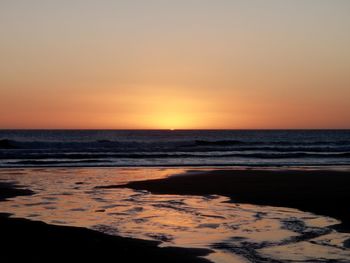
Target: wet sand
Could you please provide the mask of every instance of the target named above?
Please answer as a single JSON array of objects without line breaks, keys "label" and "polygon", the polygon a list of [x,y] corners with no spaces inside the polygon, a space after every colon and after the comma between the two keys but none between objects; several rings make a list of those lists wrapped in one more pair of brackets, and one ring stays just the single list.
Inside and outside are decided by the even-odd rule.
[{"label": "wet sand", "polygon": [[301,210],[332,217],[341,220],[342,224],[334,227],[339,231],[350,232],[350,213],[349,209],[350,191],[350,171],[286,170],[273,171],[265,170],[213,170],[204,172],[190,171],[185,175],[172,176],[164,179],[160,179],[132,182],[125,185],[118,185],[102,186],[102,188],[117,188],[126,187],[138,190],[147,190],[155,194],[175,194],[198,195],[208,195],[215,194],[230,197],[233,202],[256,204],[296,208]]},{"label": "wet sand", "polygon": [[[124,202],[129,208],[138,208],[145,205],[145,214],[141,211],[128,217],[123,215],[120,224],[111,226],[122,233],[123,227],[122,221],[144,218],[149,210],[147,205],[157,204],[155,212],[161,210],[164,205],[172,208],[185,208],[174,204],[182,198],[205,198],[204,206],[208,205],[210,199],[219,197],[209,195],[216,194],[225,196],[215,204],[211,201],[212,207],[229,205],[233,202],[298,208],[303,210],[334,217],[346,223],[337,226],[337,230],[348,231],[347,202],[349,198],[349,172],[294,170],[285,171],[249,170],[220,170],[206,171],[197,169],[185,173],[185,170],[166,172],[159,177],[155,171],[132,177],[132,173],[107,170],[90,173],[55,170],[42,174],[37,169],[32,178],[42,178],[45,182],[37,185],[37,181],[21,180],[21,176],[4,179],[12,182],[16,181],[27,186],[36,186],[31,189],[39,194],[31,197],[22,196],[16,199],[28,199],[28,203],[14,202],[13,205],[21,206],[30,214],[31,205],[26,208],[25,204],[36,203],[40,212],[40,202],[51,194],[62,190],[62,195],[55,196],[61,201],[66,198],[73,201],[73,196],[78,196],[86,203],[94,202],[85,196],[106,200],[95,208],[114,202]],[[50,262],[54,261],[91,260],[98,262],[108,262],[115,258],[115,262],[208,262],[198,257],[207,255],[211,250],[205,249],[194,249],[158,247],[159,241],[145,241],[143,236],[138,236],[136,232],[128,238],[104,234],[84,224],[71,224],[79,227],[49,225],[56,223],[37,217],[33,217],[48,223],[23,219],[8,218],[8,214],[0,214],[0,223],[2,255],[6,262],[14,262],[37,259],[38,262]],[[330,253],[339,253],[338,258],[350,258],[346,253],[342,254],[342,250],[350,245],[348,236],[340,241],[334,249],[327,244],[328,237],[332,240],[339,237],[326,236],[333,230],[327,227],[336,224],[335,220],[325,228],[314,226],[303,229],[303,222],[287,215],[287,220],[281,221],[282,227],[296,234],[295,238],[267,242],[253,241],[248,238],[246,241],[219,239],[208,246],[187,246],[209,248],[214,251],[227,252],[249,259],[253,262],[281,262],[278,255],[284,248],[296,252],[288,254],[291,258],[299,257],[302,262],[310,254],[314,260],[320,255],[312,256],[312,252],[319,248],[334,262],[339,262]],[[0,200],[18,195],[31,195],[31,190],[19,189],[14,184],[0,183]],[[62,221],[69,217],[63,208],[58,214],[51,209],[45,210],[48,216]],[[156,197],[157,201],[146,191],[132,191],[124,187],[140,190],[146,190],[160,194],[178,194],[179,200],[171,196],[167,199],[166,195]],[[153,233],[159,233],[145,223],[135,223],[137,227],[144,227]],[[24,218],[33,218],[17,212],[13,209],[3,209],[4,212],[16,214]],[[227,230],[230,235],[241,237],[243,232]],[[252,217],[259,219],[258,225],[262,223],[261,219],[264,215],[254,212]],[[240,214],[246,205],[237,204],[235,211]],[[303,255],[298,249],[307,249],[307,245],[315,247]],[[81,213],[77,218],[87,220],[90,213]],[[225,214],[225,210],[215,209],[215,215]],[[57,209],[64,207],[65,203],[56,201]],[[92,210],[93,214],[104,219],[100,212]],[[23,173],[22,177],[28,179],[32,174]],[[179,173],[183,173],[162,179],[154,179]],[[53,185],[53,188],[42,189],[47,184]],[[180,218],[187,213],[174,213]],[[127,182],[125,178],[142,181]],[[101,224],[110,225],[107,221],[100,220]],[[208,231],[203,224],[200,231]],[[105,184],[99,189],[93,189],[100,184]],[[67,197],[63,194],[70,192],[74,194]],[[111,176],[106,178],[102,176],[103,172]],[[286,208],[281,208],[284,214],[288,212]],[[145,180],[154,174],[153,180]],[[221,229],[216,227],[214,232],[218,233]],[[102,188],[125,188],[106,190]],[[119,211],[117,207],[108,212]],[[248,225],[248,230],[257,226]],[[1,203],[5,206],[13,201]],[[194,196],[181,197],[182,194]],[[84,187],[76,192],[75,188]],[[168,230],[160,234],[169,234]],[[191,239],[196,239],[192,232]],[[182,246],[181,242],[173,245]],[[75,177],[64,177],[68,174]],[[49,177],[53,181],[45,181]],[[125,199],[131,196],[133,200]],[[197,207],[192,204],[190,208]],[[270,213],[271,218],[276,217]],[[322,242],[319,247],[317,242]],[[127,228],[128,232],[133,228]],[[42,251],[48,251],[43,255]]]},{"label": "wet sand", "polygon": [[[51,225],[41,222],[15,218],[9,218],[9,214],[0,214],[1,252],[1,258],[2,262],[27,262],[31,261],[42,262],[69,262],[73,261],[81,262],[85,261],[106,262],[191,262],[210,262],[199,257],[208,255],[210,250],[200,249],[172,248],[171,247],[163,248],[158,247],[159,242],[113,236],[108,235],[95,231],[84,228]],[[0,200],[4,201],[8,198],[20,195],[29,195],[33,193],[29,190],[21,189],[16,189],[14,184],[0,183]]]}]

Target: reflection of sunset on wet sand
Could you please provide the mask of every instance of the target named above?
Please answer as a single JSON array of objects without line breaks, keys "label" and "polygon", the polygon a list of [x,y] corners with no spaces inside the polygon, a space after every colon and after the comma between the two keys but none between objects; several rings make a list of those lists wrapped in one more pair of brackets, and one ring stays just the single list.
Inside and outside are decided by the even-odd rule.
[{"label": "reflection of sunset on wet sand", "polygon": [[[157,195],[144,191],[135,191],[127,188],[117,189],[95,188],[102,186],[116,185],[138,180],[163,178],[170,175],[184,173],[183,169],[112,169],[34,169],[18,173],[14,170],[2,171],[1,175],[7,180],[15,180],[24,185],[33,185],[37,195],[25,197],[18,197],[2,205],[2,211],[14,213],[14,216],[34,219],[57,225],[82,226],[100,231],[108,234],[162,241],[162,246],[169,246],[214,249],[209,258],[217,262],[244,262],[249,253],[252,258],[271,257],[277,259],[281,257],[279,253],[283,252],[283,258],[298,258],[302,261],[320,257],[323,250],[322,258],[345,260],[350,257],[350,253],[342,250],[342,242],[350,237],[348,234],[335,233],[328,227],[338,223],[337,220],[291,209],[267,206],[258,206],[228,202],[228,198],[215,195],[199,196],[177,195]],[[307,251],[299,252],[304,242],[308,242]],[[230,250],[237,253],[242,257],[229,253]],[[326,244],[333,243],[332,249]]]}]

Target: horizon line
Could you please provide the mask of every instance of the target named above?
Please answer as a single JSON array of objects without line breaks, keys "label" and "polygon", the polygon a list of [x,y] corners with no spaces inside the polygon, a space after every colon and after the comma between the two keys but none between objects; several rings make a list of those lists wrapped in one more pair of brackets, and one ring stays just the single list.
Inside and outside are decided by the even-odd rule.
[{"label": "horizon line", "polygon": [[173,128],[175,129],[170,128],[166,129],[167,128],[156,128],[152,129],[148,128],[143,128],[145,129],[140,128],[136,129],[137,128],[0,128],[0,131],[37,131],[41,130],[41,131],[45,130],[50,131],[48,130],[55,131],[231,131],[240,131],[249,130],[256,131],[260,130],[271,131],[280,131],[297,130],[301,131],[306,130],[304,131],[311,130],[350,130],[350,126],[349,128],[205,128],[201,129],[201,128],[197,129],[193,128],[185,129],[187,128]]}]

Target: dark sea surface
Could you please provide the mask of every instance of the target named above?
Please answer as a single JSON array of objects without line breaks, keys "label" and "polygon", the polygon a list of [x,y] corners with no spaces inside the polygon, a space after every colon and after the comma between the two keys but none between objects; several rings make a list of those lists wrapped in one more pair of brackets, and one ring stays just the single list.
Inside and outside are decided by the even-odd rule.
[{"label": "dark sea surface", "polygon": [[346,166],[350,164],[350,130],[173,130],[34,130],[0,130],[0,167],[44,167],[69,166],[90,167],[119,166],[123,167],[138,166],[251,166],[257,167],[306,166]]}]

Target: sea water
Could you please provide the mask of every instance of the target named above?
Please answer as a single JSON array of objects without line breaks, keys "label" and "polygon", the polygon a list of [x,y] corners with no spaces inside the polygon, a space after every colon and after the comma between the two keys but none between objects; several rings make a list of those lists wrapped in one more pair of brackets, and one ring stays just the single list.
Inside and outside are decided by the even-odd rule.
[{"label": "sea water", "polygon": [[82,167],[96,167],[181,166],[249,166],[267,167],[274,166],[346,166],[350,164],[350,130],[26,130],[1,130],[0,135],[0,167],[65,167],[69,166]]}]

